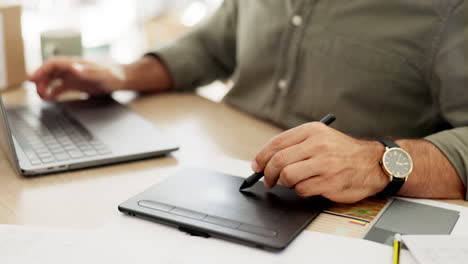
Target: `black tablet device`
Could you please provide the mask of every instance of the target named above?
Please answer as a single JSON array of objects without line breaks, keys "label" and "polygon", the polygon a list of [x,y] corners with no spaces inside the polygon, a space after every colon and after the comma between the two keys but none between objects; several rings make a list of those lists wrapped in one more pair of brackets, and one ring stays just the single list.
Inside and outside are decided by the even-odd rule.
[{"label": "black tablet device", "polygon": [[239,192],[239,188],[244,178],[201,169],[186,168],[169,177],[164,181],[153,186],[123,203],[118,207],[121,212],[131,215],[175,226],[181,230],[192,234],[206,237],[213,236],[241,242],[271,250],[282,250],[325,208],[330,205],[329,201],[320,197],[314,197],[305,199],[298,197],[294,191],[281,186],[277,186],[271,189],[265,189],[261,181],[245,192]]}]

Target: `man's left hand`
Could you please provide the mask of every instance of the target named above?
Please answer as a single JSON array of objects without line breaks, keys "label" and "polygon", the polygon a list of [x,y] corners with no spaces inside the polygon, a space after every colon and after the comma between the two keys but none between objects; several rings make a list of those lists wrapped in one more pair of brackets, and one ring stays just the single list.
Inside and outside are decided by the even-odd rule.
[{"label": "man's left hand", "polygon": [[307,123],[284,132],[272,138],[259,152],[252,163],[252,169],[257,172],[264,171],[264,183],[267,188],[271,188],[278,183],[294,189],[299,196],[306,197],[320,195],[333,201],[344,203],[354,203],[382,191],[390,180],[384,173],[378,164],[384,152],[384,146],[376,141],[368,141],[355,139],[319,122]]}]

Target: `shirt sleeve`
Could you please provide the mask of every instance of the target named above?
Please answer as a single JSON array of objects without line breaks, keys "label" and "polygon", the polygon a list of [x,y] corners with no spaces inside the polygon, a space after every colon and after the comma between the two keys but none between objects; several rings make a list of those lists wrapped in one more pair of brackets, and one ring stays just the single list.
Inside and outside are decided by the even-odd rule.
[{"label": "shirt sleeve", "polygon": [[209,18],[197,26],[193,30],[172,42],[147,54],[158,57],[167,66],[173,80],[175,90],[189,91],[193,90],[197,87],[219,79],[227,78],[233,73],[236,63],[237,0],[225,0],[218,10]]},{"label": "shirt sleeve", "polygon": [[[444,30],[439,41],[439,47],[435,53],[433,67],[431,82],[431,92],[435,103],[440,110],[444,120],[450,124],[453,128],[429,136],[424,138],[436,145],[445,155],[454,167],[461,178],[465,186],[467,186],[468,170],[468,8],[464,1],[459,1],[460,4],[453,7],[450,15],[446,21]],[[468,199],[468,191],[465,198]]]}]

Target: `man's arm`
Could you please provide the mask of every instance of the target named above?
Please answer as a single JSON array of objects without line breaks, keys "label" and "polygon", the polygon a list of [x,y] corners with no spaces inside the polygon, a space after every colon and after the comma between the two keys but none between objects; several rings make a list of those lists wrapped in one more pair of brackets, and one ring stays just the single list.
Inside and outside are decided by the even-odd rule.
[{"label": "man's arm", "polygon": [[185,35],[167,45],[149,53],[134,63],[122,66],[125,78],[125,84],[119,89],[128,90],[134,90],[142,92],[163,91],[171,89],[186,90],[192,90],[201,85],[220,78],[226,78],[234,71],[236,54],[237,0],[225,0],[219,9],[210,17]]},{"label": "man's arm", "polygon": [[[265,176],[265,185],[270,188],[280,183],[290,188],[294,188],[297,194],[303,197],[320,195],[337,202],[348,203],[353,203],[383,191],[389,182],[389,178],[383,171],[379,164],[382,158],[385,148],[382,144],[376,141],[359,140],[344,134],[332,128],[317,122],[311,122],[284,132],[273,138],[261,149],[252,162],[252,169],[257,172],[263,171]],[[412,155],[414,166],[414,170],[398,194],[406,196],[430,198],[463,198],[466,190],[455,169],[437,147],[425,140],[397,140],[398,144]]]},{"label": "man's arm", "polygon": [[154,52],[148,53],[154,55],[162,61],[167,67],[172,77],[174,89],[178,90],[191,91],[200,86],[211,82],[217,79],[224,79],[229,77],[233,73],[236,66],[237,32],[238,6],[238,0],[224,0],[222,4],[214,14],[186,34],[165,46],[157,48]]},{"label": "man's arm", "polygon": [[142,92],[147,92],[164,91],[172,89],[173,85],[172,77],[169,72],[166,65],[156,57],[148,56],[144,56],[144,57],[131,64],[123,65],[122,68],[125,80],[122,90],[132,90]]},{"label": "man's arm", "polygon": [[404,196],[424,198],[439,198],[464,199],[466,192],[466,188],[457,172],[445,155],[432,143],[425,140],[398,140],[395,142],[412,156],[414,167],[413,171],[407,181],[397,194]]},{"label": "man's arm", "polygon": [[[441,34],[433,48],[431,66],[429,73],[428,85],[430,85],[430,92],[434,106],[440,113],[440,117],[446,124],[444,125],[452,128],[428,136],[424,138],[433,145],[408,145],[409,148],[422,154],[420,158],[427,159],[421,162],[422,165],[427,165],[424,172],[415,174],[414,180],[425,175],[431,175],[431,186],[426,186],[426,194],[435,197],[456,197],[462,189],[452,185],[461,181],[466,188],[468,180],[468,70],[468,3],[464,1],[446,2],[450,9],[443,16],[444,20]],[[465,190],[463,197],[468,200],[468,194]],[[405,187],[404,194],[411,195]],[[408,185],[412,188],[418,188],[412,184]],[[459,175],[459,180],[454,176]],[[449,189],[443,190],[444,186]],[[423,157],[426,152],[427,157]],[[448,161],[443,162],[444,158]]]}]

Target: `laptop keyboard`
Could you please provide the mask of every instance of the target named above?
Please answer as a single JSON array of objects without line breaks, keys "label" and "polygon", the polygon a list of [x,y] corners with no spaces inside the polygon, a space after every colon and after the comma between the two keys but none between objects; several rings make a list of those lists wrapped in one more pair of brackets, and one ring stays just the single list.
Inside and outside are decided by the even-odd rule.
[{"label": "laptop keyboard", "polygon": [[8,110],[8,116],[14,136],[31,163],[33,165],[38,165],[56,162],[65,162],[71,160],[111,154],[110,149],[97,139],[91,135],[87,129],[82,126],[79,122],[58,108],[49,108],[34,112],[29,108]]}]

